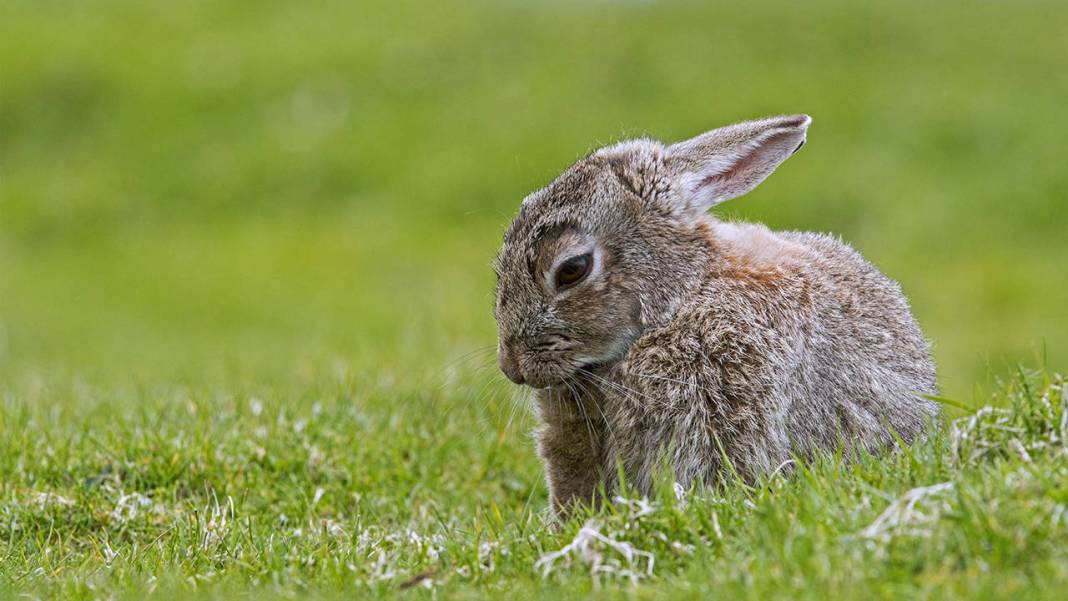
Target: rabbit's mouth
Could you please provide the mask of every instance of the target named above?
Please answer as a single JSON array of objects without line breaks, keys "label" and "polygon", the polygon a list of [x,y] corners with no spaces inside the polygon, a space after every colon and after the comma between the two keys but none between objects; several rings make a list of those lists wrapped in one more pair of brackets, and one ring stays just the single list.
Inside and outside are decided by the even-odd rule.
[{"label": "rabbit's mouth", "polygon": [[637,336],[632,334],[623,338],[610,349],[604,356],[595,358],[587,357],[582,357],[573,361],[571,373],[562,380],[574,378],[597,381],[604,378],[626,355]]},{"label": "rabbit's mouth", "polygon": [[560,386],[575,385],[582,382],[593,383],[603,381],[622,356],[603,359],[591,359],[587,358],[542,365],[530,370],[526,374],[524,384],[539,389],[553,388]]},{"label": "rabbit's mouth", "polygon": [[638,327],[626,327],[613,339],[597,344],[584,344],[571,336],[557,335],[541,340],[527,348],[514,351],[506,345],[501,347],[500,361],[502,370],[513,382],[537,388],[549,388],[566,384],[577,379],[589,380],[601,377],[626,356],[631,346],[641,333]]},{"label": "rabbit's mouth", "polygon": [[523,383],[534,388],[550,388],[564,384],[575,377],[575,370],[568,370],[564,365],[555,365],[551,367],[547,366],[540,368],[531,369],[526,372]]},{"label": "rabbit's mouth", "polygon": [[523,374],[522,383],[535,388],[550,388],[563,385],[582,379],[589,379],[589,374],[594,374],[605,364],[600,361],[578,361],[565,358],[558,358],[550,361],[537,361],[527,365]]}]

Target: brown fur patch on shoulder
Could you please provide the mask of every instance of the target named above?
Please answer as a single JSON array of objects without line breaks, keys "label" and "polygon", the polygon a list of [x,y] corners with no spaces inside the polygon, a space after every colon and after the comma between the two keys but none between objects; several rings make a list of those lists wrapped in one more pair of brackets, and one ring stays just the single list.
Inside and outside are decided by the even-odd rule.
[{"label": "brown fur patch on shoulder", "polygon": [[769,290],[778,290],[782,288],[787,276],[780,267],[770,267],[750,260],[744,256],[733,256],[722,274],[749,287],[757,287]]}]

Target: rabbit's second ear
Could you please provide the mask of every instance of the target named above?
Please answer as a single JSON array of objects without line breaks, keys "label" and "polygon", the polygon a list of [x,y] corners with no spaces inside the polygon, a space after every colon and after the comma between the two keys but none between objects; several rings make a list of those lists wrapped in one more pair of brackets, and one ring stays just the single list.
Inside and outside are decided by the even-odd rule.
[{"label": "rabbit's second ear", "polygon": [[672,145],[666,151],[665,162],[669,174],[679,186],[681,192],[675,201],[681,205],[673,208],[682,212],[703,212],[714,205],[749,192],[765,179],[787,158],[803,145],[811,118],[806,115],[791,115],[739,123],[713,130],[689,140]]}]

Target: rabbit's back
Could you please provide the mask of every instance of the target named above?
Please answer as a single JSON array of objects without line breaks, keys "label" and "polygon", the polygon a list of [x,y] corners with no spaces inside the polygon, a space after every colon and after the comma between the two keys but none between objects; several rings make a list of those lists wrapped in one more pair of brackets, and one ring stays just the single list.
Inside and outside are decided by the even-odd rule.
[{"label": "rabbit's back", "polygon": [[[836,237],[808,232],[783,232],[776,236],[807,248],[812,254],[800,269],[811,288],[811,308],[804,312],[805,334],[796,395],[807,394],[816,398],[833,399],[843,433],[866,445],[892,442],[887,426],[906,441],[910,441],[923,431],[939,409],[938,405],[923,396],[937,393],[936,376],[928,345],[898,284],[881,273],[857,251]],[[821,443],[830,444],[826,437],[839,435],[823,429]]]}]

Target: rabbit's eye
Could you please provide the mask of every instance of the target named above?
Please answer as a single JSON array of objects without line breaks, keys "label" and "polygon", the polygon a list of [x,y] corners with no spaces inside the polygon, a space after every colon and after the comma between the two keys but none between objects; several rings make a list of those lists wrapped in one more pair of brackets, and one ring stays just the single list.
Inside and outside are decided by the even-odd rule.
[{"label": "rabbit's eye", "polygon": [[589,274],[592,263],[592,255],[588,253],[567,259],[559,267],[556,272],[555,279],[556,285],[558,290],[563,290],[572,286],[578,283]]}]

